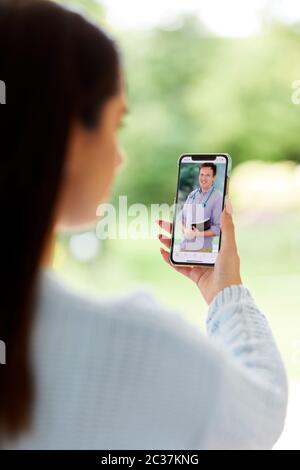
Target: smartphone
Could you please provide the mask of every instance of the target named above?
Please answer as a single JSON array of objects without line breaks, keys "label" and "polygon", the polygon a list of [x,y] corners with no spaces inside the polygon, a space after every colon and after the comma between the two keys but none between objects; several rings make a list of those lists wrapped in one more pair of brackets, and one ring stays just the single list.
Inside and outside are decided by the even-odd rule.
[{"label": "smartphone", "polygon": [[222,237],[220,223],[225,201],[225,197],[228,193],[231,164],[231,157],[228,153],[192,154],[182,154],[178,161],[178,174],[176,196],[175,200],[170,255],[170,262],[175,265],[187,265],[192,266],[197,265],[214,266],[217,257],[220,249]]}]

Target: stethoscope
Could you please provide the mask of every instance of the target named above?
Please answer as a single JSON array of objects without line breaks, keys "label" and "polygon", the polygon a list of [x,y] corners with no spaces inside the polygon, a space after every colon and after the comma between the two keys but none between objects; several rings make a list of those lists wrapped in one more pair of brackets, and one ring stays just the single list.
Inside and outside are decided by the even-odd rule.
[{"label": "stethoscope", "polygon": [[[213,185],[205,201],[199,204],[202,204],[204,208],[206,207],[207,203],[213,192],[215,188],[214,189],[214,185]],[[192,196],[192,202],[193,202],[195,198],[198,193],[198,192],[202,193],[202,191],[200,187]]]}]

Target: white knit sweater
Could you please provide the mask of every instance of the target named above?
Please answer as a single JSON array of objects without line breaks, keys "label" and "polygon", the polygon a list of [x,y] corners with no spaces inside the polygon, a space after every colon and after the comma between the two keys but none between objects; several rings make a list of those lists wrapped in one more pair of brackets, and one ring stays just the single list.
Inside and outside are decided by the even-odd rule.
[{"label": "white knit sweater", "polygon": [[284,367],[265,316],[258,309],[248,289],[238,284],[225,289],[215,297],[209,307],[207,322],[207,337],[176,312],[165,310],[150,294],[139,292],[115,299],[84,297],[62,283],[53,271],[41,271],[39,283],[32,343],[32,357],[37,393],[33,414],[33,428],[13,443],[5,443],[4,447],[12,449],[185,449],[272,448],[283,428],[287,402],[287,381]]}]

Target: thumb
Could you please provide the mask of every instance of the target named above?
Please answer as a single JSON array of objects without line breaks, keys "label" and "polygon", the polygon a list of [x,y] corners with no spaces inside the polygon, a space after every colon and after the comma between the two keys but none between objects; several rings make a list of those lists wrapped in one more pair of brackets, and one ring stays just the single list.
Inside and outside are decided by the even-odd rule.
[{"label": "thumb", "polygon": [[232,207],[229,199],[226,197],[224,209],[221,216],[221,226],[222,234],[221,245],[221,249],[226,250],[236,250],[236,246],[235,235],[234,225],[231,213],[232,211]]}]

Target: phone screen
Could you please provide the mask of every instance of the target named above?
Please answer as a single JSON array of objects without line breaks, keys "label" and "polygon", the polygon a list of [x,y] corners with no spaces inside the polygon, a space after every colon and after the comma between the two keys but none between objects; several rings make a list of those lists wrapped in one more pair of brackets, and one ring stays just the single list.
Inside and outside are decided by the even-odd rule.
[{"label": "phone screen", "polygon": [[172,240],[170,255],[171,261],[176,264],[195,264],[214,265],[220,248],[221,240],[221,231],[220,224],[222,211],[224,207],[224,201],[227,190],[227,182],[228,156],[224,154],[205,154],[187,155],[180,156],[176,200],[173,223]]}]

